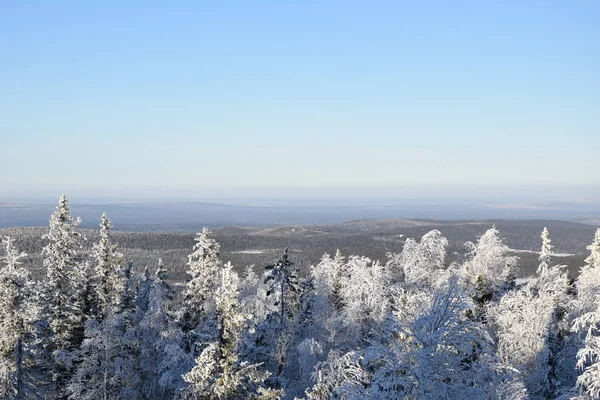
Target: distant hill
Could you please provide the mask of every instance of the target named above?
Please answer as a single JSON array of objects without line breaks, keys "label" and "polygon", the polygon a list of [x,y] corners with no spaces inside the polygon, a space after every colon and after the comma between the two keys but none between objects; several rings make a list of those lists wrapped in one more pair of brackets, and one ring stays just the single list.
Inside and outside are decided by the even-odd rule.
[{"label": "distant hill", "polygon": [[[289,205],[241,205],[187,201],[142,203],[85,204],[70,203],[72,214],[82,218],[82,227],[96,228],[102,213],[106,212],[117,230],[130,231],[195,232],[203,226],[217,227],[244,226],[276,227],[286,225],[333,225],[343,223],[349,229],[360,229],[359,224],[367,224],[369,229],[378,224],[386,225],[401,224],[427,224],[424,220],[453,221],[504,219],[543,219],[600,221],[600,202],[590,201],[497,204],[473,200],[405,199],[387,199],[384,204],[382,200],[350,205],[324,201],[309,206]],[[0,202],[0,228],[19,226],[45,226],[56,204],[23,204]]]}]

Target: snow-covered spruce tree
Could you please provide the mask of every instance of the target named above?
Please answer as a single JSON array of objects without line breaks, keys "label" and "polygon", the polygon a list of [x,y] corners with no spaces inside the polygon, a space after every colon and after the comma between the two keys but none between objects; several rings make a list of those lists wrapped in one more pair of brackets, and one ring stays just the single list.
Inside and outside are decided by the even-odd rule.
[{"label": "snow-covered spruce tree", "polygon": [[266,296],[276,295],[278,297],[274,304],[279,307],[281,329],[285,329],[286,322],[294,317],[298,310],[298,303],[301,290],[299,279],[297,271],[293,268],[294,263],[289,260],[288,250],[286,247],[282,258],[276,264],[265,266],[267,273],[263,283],[268,284],[269,282],[270,286]]},{"label": "snow-covered spruce tree", "polygon": [[135,307],[134,325],[137,326],[146,313],[149,307],[150,293],[153,282],[149,268],[146,266],[141,277],[138,277],[138,282],[135,288],[135,295],[133,296]]},{"label": "snow-covered spruce tree", "polygon": [[94,275],[92,281],[92,297],[91,302],[92,312],[92,316],[99,321],[108,313],[110,307],[119,305],[125,290],[125,277],[122,269],[123,255],[117,251],[117,244],[112,243],[110,236],[111,224],[105,213],[103,213],[101,219],[99,235],[99,241],[93,244],[92,251],[90,255],[95,264]]},{"label": "snow-covered spruce tree", "polygon": [[263,325],[262,328],[266,328],[274,331],[267,334],[273,334],[275,339],[275,350],[274,350],[277,369],[276,377],[280,378],[287,363],[289,347],[293,341],[293,332],[295,319],[298,315],[302,287],[301,286],[297,271],[293,267],[294,263],[289,260],[288,248],[285,248],[282,258],[275,264],[265,266],[265,274],[264,283],[269,284],[269,288],[266,292],[267,296],[272,296],[276,298],[274,304],[278,309],[278,318],[265,321],[271,323],[276,321],[275,325]]},{"label": "snow-covered spruce tree", "polygon": [[44,311],[52,333],[49,348],[52,352],[54,360],[53,373],[53,379],[55,383],[56,395],[60,397],[65,396],[63,392],[71,373],[73,357],[73,351],[77,349],[83,340],[83,322],[84,318],[82,292],[86,286],[86,282],[81,282],[85,273],[82,266],[81,247],[82,234],[75,230],[81,219],[74,220],[70,212],[65,194],[60,197],[58,205],[50,218],[49,231],[44,237],[49,243],[42,250],[44,257],[43,264],[46,269],[46,280],[44,286]]},{"label": "snow-covered spruce tree", "polygon": [[593,243],[586,248],[590,250],[590,254],[585,260],[586,265],[582,268],[576,282],[577,294],[577,299],[575,303],[574,316],[578,317],[595,310],[600,292],[600,229],[597,229]]},{"label": "snow-covered spruce tree", "polygon": [[548,229],[545,226],[541,235],[542,241],[542,245],[539,258],[540,263],[536,273],[541,274],[543,270],[549,268],[552,261],[551,254],[552,256],[554,246],[551,245],[551,241]]},{"label": "snow-covered spruce tree", "polygon": [[584,346],[577,352],[577,368],[581,371],[581,375],[577,379],[576,385],[579,390],[581,399],[600,399],[600,297],[598,297],[596,310],[585,314],[575,320],[572,328],[572,332],[585,333],[585,339]]},{"label": "snow-covered spruce tree", "polygon": [[592,253],[585,259],[586,264],[592,267],[600,267],[600,228],[598,228],[595,233],[595,237],[593,243],[586,248]]},{"label": "snow-covered spruce tree", "polygon": [[101,322],[93,318],[87,321],[85,327],[85,338],[78,356],[79,362],[67,388],[69,399],[75,400],[142,399],[149,398],[141,396],[139,372],[136,367],[137,347],[137,341],[134,334],[128,327],[127,315],[109,307]]},{"label": "snow-covered spruce tree", "polygon": [[232,267],[230,263],[224,265],[220,273],[220,281],[216,290],[215,296],[218,327],[218,337],[205,348],[196,360],[196,365],[183,378],[189,385],[182,390],[181,395],[182,399],[273,399],[279,397],[281,392],[264,387],[264,381],[270,374],[259,371],[257,364],[250,365],[239,360],[238,349],[245,323],[245,318],[241,313],[241,306],[238,299],[238,276],[232,271]]},{"label": "snow-covered spruce tree", "polygon": [[[581,268],[580,273],[575,282],[576,291],[577,295],[568,308],[565,323],[571,327],[571,334],[565,338],[560,360],[557,366],[557,374],[565,387],[569,385],[574,388],[573,392],[576,392],[575,385],[578,378],[578,369],[576,366],[578,352],[586,346],[588,330],[580,323],[584,321],[582,318],[587,314],[592,313],[598,308],[600,293],[600,229],[597,229],[593,243],[587,247],[591,254],[585,260],[585,265]],[[575,321],[579,321],[578,328],[574,330]]]},{"label": "snow-covered spruce tree", "polygon": [[30,387],[26,384],[28,364],[31,365],[31,360],[27,360],[27,334],[31,329],[31,323],[37,313],[33,299],[33,283],[30,279],[28,270],[19,267],[22,258],[28,256],[16,249],[11,238],[7,237],[1,241],[4,248],[4,254],[0,259],[0,388],[0,397],[4,399],[23,399],[33,397]]},{"label": "snow-covered spruce tree", "polygon": [[189,358],[185,353],[183,347],[183,335],[171,318],[169,303],[173,298],[175,293],[165,280],[167,271],[163,268],[162,261],[159,260],[158,266],[147,293],[147,307],[137,327],[137,338],[139,345],[139,359],[141,380],[140,389],[140,396],[145,399],[157,399],[172,398],[183,385],[182,376],[192,365]]},{"label": "snow-covered spruce tree", "polygon": [[120,305],[123,310],[126,310],[135,313],[135,296],[136,292],[135,287],[134,276],[132,273],[133,265],[133,261],[130,260],[123,268],[123,282],[124,284],[123,293],[120,300]]},{"label": "snow-covered spruce tree", "polygon": [[213,296],[221,264],[219,256],[220,246],[218,242],[212,238],[212,234],[207,228],[203,228],[202,232],[198,233],[195,239],[196,243],[193,247],[193,251],[188,257],[188,274],[192,277],[186,284],[183,294],[183,303],[178,313],[177,318],[180,326],[187,339],[187,351],[195,356],[197,351],[196,344],[202,331],[210,331],[214,329],[214,303]]},{"label": "snow-covered spruce tree", "polygon": [[514,286],[516,275],[518,268],[518,257],[510,255],[508,246],[505,245],[496,228],[492,227],[481,236],[476,244],[469,242],[465,244],[470,250],[469,259],[465,262],[461,273],[466,286],[474,300],[481,304],[485,301],[493,299],[494,294],[502,292]]}]

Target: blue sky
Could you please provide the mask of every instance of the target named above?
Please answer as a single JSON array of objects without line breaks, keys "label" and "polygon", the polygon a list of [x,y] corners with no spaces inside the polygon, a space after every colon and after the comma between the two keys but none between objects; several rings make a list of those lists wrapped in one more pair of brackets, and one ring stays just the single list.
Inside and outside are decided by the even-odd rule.
[{"label": "blue sky", "polygon": [[297,1],[142,2],[134,1],[4,1],[0,2],[0,140],[2,164],[11,167],[0,175],[0,186],[7,195],[68,193],[141,194],[171,192],[200,194],[219,189],[242,193],[250,188],[397,187],[412,185],[600,185],[600,1],[409,2]]}]

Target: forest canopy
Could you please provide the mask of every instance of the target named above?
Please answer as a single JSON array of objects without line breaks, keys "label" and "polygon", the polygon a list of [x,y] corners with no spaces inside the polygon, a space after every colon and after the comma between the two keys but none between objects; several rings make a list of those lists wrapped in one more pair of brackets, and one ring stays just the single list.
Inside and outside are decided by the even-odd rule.
[{"label": "forest canopy", "polygon": [[519,261],[494,226],[465,247],[465,251],[448,262],[448,240],[435,228],[419,238],[407,238],[401,251],[388,253],[383,263],[362,255],[343,254],[334,249],[302,275],[288,249],[267,266],[235,266],[221,259],[221,246],[206,227],[197,234],[187,260],[187,279],[179,291],[168,282],[169,266],[159,258],[137,274],[114,239],[109,218],[103,214],[90,251],[82,251],[86,238],[63,195],[50,219],[40,254],[45,277],[36,281],[22,263],[29,256],[16,248],[14,238],[2,238],[0,263],[0,397],[11,399],[47,398],[64,399],[554,399],[600,399],[600,228],[590,240],[589,253],[575,280],[554,254],[550,230],[540,231],[539,266],[533,277],[517,281]]}]

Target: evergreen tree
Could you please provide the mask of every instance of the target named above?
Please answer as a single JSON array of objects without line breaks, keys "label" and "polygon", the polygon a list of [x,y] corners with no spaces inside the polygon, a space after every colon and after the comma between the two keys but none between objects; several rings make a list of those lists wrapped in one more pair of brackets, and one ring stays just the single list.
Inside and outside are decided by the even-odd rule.
[{"label": "evergreen tree", "polygon": [[1,241],[4,248],[4,254],[0,259],[3,265],[0,266],[0,397],[8,399],[23,399],[31,395],[29,388],[26,384],[27,362],[26,358],[27,332],[31,330],[31,323],[37,313],[33,301],[33,284],[30,279],[28,271],[19,267],[22,258],[28,256],[16,250],[11,238],[7,237]]},{"label": "evergreen tree", "polygon": [[598,229],[595,234],[594,242],[586,248],[590,250],[590,254],[585,260],[586,265],[581,270],[576,282],[577,292],[577,300],[575,306],[574,315],[577,317],[595,310],[600,294],[600,229]]},{"label": "evergreen tree", "polygon": [[53,377],[56,387],[56,394],[60,397],[64,396],[63,390],[68,381],[72,369],[73,351],[77,349],[83,340],[83,313],[81,297],[86,274],[82,267],[81,246],[82,235],[75,230],[81,219],[74,220],[70,212],[65,194],[60,197],[58,206],[51,216],[49,231],[44,237],[49,243],[42,250],[44,257],[43,264],[47,271],[44,292],[44,311],[52,333],[50,344],[54,360]]},{"label": "evergreen tree", "polygon": [[237,275],[232,271],[232,267],[229,262],[221,270],[219,283],[215,293],[216,313],[218,324],[218,335],[215,341],[210,343],[202,352],[196,360],[196,365],[183,379],[189,384],[182,392],[182,398],[188,399],[269,399],[278,397],[280,392],[265,388],[263,383],[270,374],[259,372],[257,364],[251,365],[245,362],[240,362],[238,349],[246,318],[241,313],[241,306],[238,300],[238,292]]},{"label": "evergreen tree", "polygon": [[263,282],[271,284],[266,296],[270,296],[279,291],[275,305],[279,307],[281,329],[284,330],[286,325],[286,321],[294,317],[297,311],[299,297],[301,290],[298,274],[296,270],[291,267],[295,264],[289,260],[288,249],[286,248],[282,257],[276,264],[266,266],[265,269],[268,272]]},{"label": "evergreen tree", "polygon": [[600,268],[600,228],[598,228],[595,233],[595,237],[593,243],[586,248],[592,253],[585,259],[586,264],[594,268]]},{"label": "evergreen tree", "polygon": [[103,212],[101,219],[99,235],[99,241],[93,245],[91,256],[95,263],[95,269],[92,284],[93,288],[92,295],[92,309],[93,315],[99,322],[108,312],[110,307],[117,306],[121,304],[125,289],[125,277],[122,269],[123,255],[117,251],[117,245],[112,243],[110,235],[111,226],[110,221]]},{"label": "evergreen tree", "polygon": [[577,386],[580,392],[582,399],[600,399],[600,305],[595,311],[587,313],[575,320],[572,329],[575,332],[580,332],[585,333],[585,341],[584,345],[577,354],[577,367],[582,373],[577,379]]},{"label": "evergreen tree", "polygon": [[298,275],[296,270],[291,268],[294,264],[289,259],[288,250],[286,247],[282,257],[276,264],[265,266],[266,276],[264,280],[264,284],[270,284],[266,294],[270,296],[278,292],[274,305],[279,308],[278,325],[276,329],[277,334],[275,355],[277,366],[277,377],[281,376],[287,363],[288,353],[289,347],[292,339],[291,334],[290,323],[298,314],[301,292],[301,288]]},{"label": "evergreen tree", "polygon": [[212,233],[207,228],[203,228],[202,232],[198,233],[195,239],[196,243],[193,247],[193,251],[188,257],[188,273],[192,278],[187,282],[183,295],[183,303],[177,317],[180,326],[186,337],[186,352],[196,355],[196,345],[202,335],[206,335],[214,329],[214,304],[213,297],[221,263],[219,258],[220,246],[212,237]]},{"label": "evergreen tree", "polygon": [[539,258],[540,264],[537,270],[537,274],[541,274],[543,270],[548,269],[552,261],[551,256],[553,252],[552,250],[554,246],[551,245],[551,241],[548,229],[545,226],[541,235],[542,241],[542,245]]},{"label": "evergreen tree", "polygon": [[87,321],[85,327],[85,338],[78,356],[79,363],[67,388],[69,399],[78,400],[140,399],[145,397],[141,396],[139,374],[135,367],[137,354],[136,349],[137,343],[132,331],[128,329],[127,315],[118,312],[114,309],[109,309],[101,322],[93,318]]},{"label": "evergreen tree", "polygon": [[191,361],[183,350],[183,334],[175,325],[171,317],[169,302],[174,298],[174,292],[165,280],[167,272],[159,259],[157,270],[147,291],[147,307],[137,327],[137,335],[139,343],[139,354],[141,382],[140,393],[143,399],[155,399],[172,398],[183,385],[181,375],[191,367]]}]

